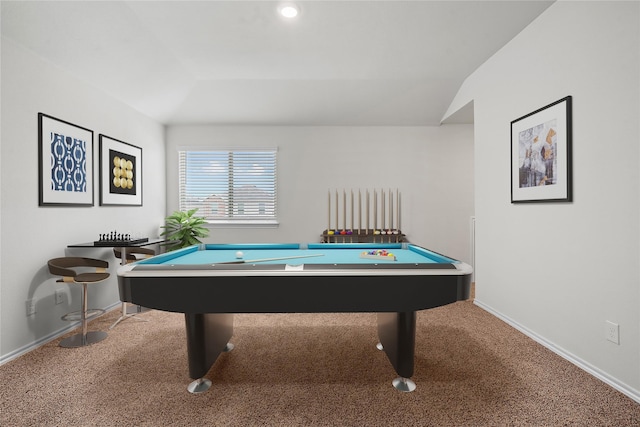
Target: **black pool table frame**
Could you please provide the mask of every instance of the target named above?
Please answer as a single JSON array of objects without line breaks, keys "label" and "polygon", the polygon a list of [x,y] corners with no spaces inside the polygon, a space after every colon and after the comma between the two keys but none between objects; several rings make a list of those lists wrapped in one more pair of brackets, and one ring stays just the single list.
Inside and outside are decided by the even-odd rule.
[{"label": "black pool table frame", "polygon": [[184,313],[187,335],[189,374],[194,381],[187,387],[191,393],[199,393],[207,390],[211,383],[205,376],[222,352],[231,350],[234,346],[229,342],[233,334],[233,313],[294,313],[377,312],[379,348],[384,351],[399,376],[392,382],[396,388],[403,391],[412,391],[416,386],[410,378],[414,372],[416,312],[468,299],[470,294],[471,266],[457,262],[448,264],[409,264],[383,263],[374,265],[352,264],[344,265],[312,264],[304,265],[304,270],[288,271],[285,265],[251,264],[193,266],[131,265],[121,267],[117,273],[121,300],[153,309]]}]

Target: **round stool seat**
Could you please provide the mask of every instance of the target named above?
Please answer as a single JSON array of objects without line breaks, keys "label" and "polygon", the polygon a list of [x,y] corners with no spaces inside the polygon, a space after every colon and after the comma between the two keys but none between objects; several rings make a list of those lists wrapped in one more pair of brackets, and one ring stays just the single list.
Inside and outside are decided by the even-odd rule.
[{"label": "round stool seat", "polygon": [[98,282],[106,279],[110,276],[109,273],[93,272],[83,273],[77,274],[74,278],[74,282],[84,283],[82,282],[89,283]]}]

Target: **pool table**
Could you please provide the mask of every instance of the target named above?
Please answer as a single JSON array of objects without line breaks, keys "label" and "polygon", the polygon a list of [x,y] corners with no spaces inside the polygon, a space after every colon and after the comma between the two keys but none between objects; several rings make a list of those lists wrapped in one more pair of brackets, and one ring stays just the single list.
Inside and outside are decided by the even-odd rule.
[{"label": "pool table", "polygon": [[[399,376],[392,383],[398,390],[411,391],[416,388],[413,381],[416,311],[445,305],[469,298],[472,269],[469,265],[416,245],[404,242],[383,244],[358,243],[260,244],[202,244],[170,252],[120,267],[118,271],[118,283],[121,300],[153,309],[185,313],[189,374],[193,381],[187,389],[194,394],[208,390],[211,382],[204,377],[221,353],[232,349],[233,313],[274,313],[377,312],[379,349],[384,351]],[[372,258],[365,255],[377,250],[392,253],[393,257]]]}]

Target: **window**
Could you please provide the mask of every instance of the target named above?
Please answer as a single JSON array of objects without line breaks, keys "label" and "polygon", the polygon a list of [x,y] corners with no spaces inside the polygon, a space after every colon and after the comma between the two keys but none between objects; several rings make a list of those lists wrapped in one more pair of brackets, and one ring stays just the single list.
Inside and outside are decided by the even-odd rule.
[{"label": "window", "polygon": [[277,162],[277,149],[263,150],[203,151],[179,150],[179,184],[180,210],[198,209],[197,215],[202,216],[211,222],[254,223],[274,223],[277,219],[276,167]]}]

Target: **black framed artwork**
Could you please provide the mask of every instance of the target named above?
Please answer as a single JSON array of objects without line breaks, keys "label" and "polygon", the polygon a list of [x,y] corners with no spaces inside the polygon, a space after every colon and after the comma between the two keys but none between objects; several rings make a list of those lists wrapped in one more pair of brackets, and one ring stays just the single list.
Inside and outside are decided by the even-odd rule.
[{"label": "black framed artwork", "polygon": [[572,202],[572,96],[567,96],[515,120],[511,122],[511,203],[542,202]]},{"label": "black framed artwork", "polygon": [[100,134],[99,138],[100,150],[99,162],[100,190],[100,205],[121,205],[142,206],[142,149],[128,143]]},{"label": "black framed artwork", "polygon": [[38,113],[38,143],[39,171],[39,206],[94,206],[93,141],[93,131],[88,129],[43,113]]}]

